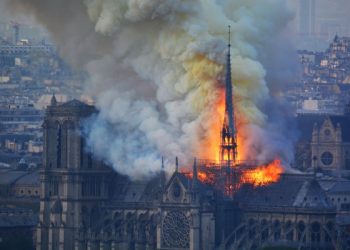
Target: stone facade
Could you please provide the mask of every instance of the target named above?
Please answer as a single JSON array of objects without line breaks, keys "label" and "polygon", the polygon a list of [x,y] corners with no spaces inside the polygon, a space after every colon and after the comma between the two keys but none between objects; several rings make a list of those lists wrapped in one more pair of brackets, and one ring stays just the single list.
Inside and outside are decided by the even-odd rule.
[{"label": "stone facade", "polygon": [[44,143],[43,168],[40,174],[41,187],[40,204],[40,221],[37,235],[38,239],[36,248],[44,250],[49,249],[74,249],[74,236],[76,231],[81,227],[87,227],[91,224],[84,217],[84,208],[89,211],[92,211],[96,204],[103,205],[108,199],[108,184],[111,180],[111,175],[112,171],[101,163],[93,159],[91,155],[87,153],[84,146],[85,142],[79,131],[81,124],[81,120],[89,116],[95,111],[94,107],[89,106],[75,100],[56,107],[55,102],[47,109],[44,124]]},{"label": "stone facade", "polygon": [[[82,121],[97,111],[92,107],[75,100],[58,106],[54,99],[47,109],[44,124],[44,150],[43,168],[40,173],[41,190],[40,201],[40,216],[37,231],[37,250],[121,250],[125,249],[146,250],[201,250],[224,249],[252,249],[256,246],[279,244],[283,238],[285,244],[292,247],[299,242],[297,227],[302,221],[307,231],[311,228],[324,228],[331,222],[335,225],[335,208],[330,206],[328,201],[309,203],[303,200],[324,199],[323,191],[301,175],[290,179],[283,180],[278,186],[273,185],[269,188],[243,188],[233,197],[225,197],[224,192],[216,189],[212,186],[201,183],[197,178],[196,163],[191,176],[175,171],[171,176],[167,177],[161,167],[159,173],[149,180],[137,182],[120,175],[88,153],[81,132]],[[327,242],[323,232],[319,235],[306,231],[300,239],[303,247],[313,246],[312,239],[321,237],[323,242]],[[254,223],[255,240],[249,240],[252,236],[248,230]],[[335,249],[334,244],[326,244],[324,249]],[[264,197],[275,197],[270,201],[260,200]],[[275,190],[286,190],[283,195]],[[291,192],[290,186],[295,187]]]},{"label": "stone facade", "polygon": [[319,170],[328,172],[341,173],[346,174],[350,169],[350,135],[348,128],[350,125],[350,118],[349,114],[340,116],[310,114],[308,115],[301,115],[298,117],[299,129],[301,133],[297,147],[296,160],[296,167],[306,170]]}]

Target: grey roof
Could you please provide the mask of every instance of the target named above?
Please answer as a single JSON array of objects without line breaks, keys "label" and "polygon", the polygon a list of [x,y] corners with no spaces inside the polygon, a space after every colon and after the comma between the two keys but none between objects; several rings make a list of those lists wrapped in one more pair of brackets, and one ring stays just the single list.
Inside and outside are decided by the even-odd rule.
[{"label": "grey roof", "polygon": [[80,101],[76,99],[74,99],[72,100],[67,102],[60,105],[58,106],[63,107],[93,107]]},{"label": "grey roof", "polygon": [[34,171],[34,172],[29,173],[26,175],[22,177],[16,181],[16,184],[29,185],[35,185],[39,186],[40,184],[39,173],[38,171]]},{"label": "grey roof", "polygon": [[0,185],[18,184],[27,185],[38,185],[40,184],[39,179],[39,175],[38,171],[33,172],[25,171],[17,171],[7,170],[5,171],[0,171]]},{"label": "grey roof", "polygon": [[84,103],[78,100],[74,99],[72,100],[67,102],[60,105],[50,106],[48,106],[46,112],[45,118],[46,120],[48,116],[71,116],[84,117],[89,116],[98,111],[96,109],[94,106],[92,106]]},{"label": "grey roof", "polygon": [[9,170],[11,171],[1,171],[0,174],[0,185],[6,185],[14,183],[22,177],[28,174],[28,172],[26,171],[13,171]]},{"label": "grey roof", "polygon": [[[175,172],[172,176],[168,183],[166,188],[167,188],[171,185],[172,181],[174,178],[178,178],[182,185],[188,190],[190,190],[192,187],[193,179],[189,177],[188,176],[187,174],[178,172]],[[209,185],[203,183],[198,180],[197,183],[197,188],[199,192],[203,192],[204,193],[209,189],[210,189]]]},{"label": "grey roof", "polygon": [[311,209],[318,210],[333,210],[334,208],[319,184],[316,180],[302,177],[296,178],[286,175],[281,178],[279,182],[269,185],[255,188],[250,185],[244,185],[238,192],[236,196],[238,202],[244,207],[253,208],[257,210],[268,207],[273,208]]},{"label": "grey roof", "polygon": [[159,174],[151,179],[142,181],[131,181],[126,177],[121,176],[117,175],[118,180],[114,181],[119,185],[115,188],[118,189],[114,193],[113,200],[120,202],[120,201],[127,202],[150,202],[156,199],[158,194],[160,193],[160,179]]},{"label": "grey roof", "polygon": [[350,194],[350,181],[337,181],[332,187],[329,191],[330,194]]},{"label": "grey roof", "polygon": [[321,179],[319,180],[318,181],[323,190],[327,192],[335,185],[336,180],[332,179],[328,180]]},{"label": "grey roof", "polygon": [[30,210],[21,208],[16,208],[0,207],[0,228],[19,227],[34,227],[38,224],[39,220],[39,215],[35,214]]}]

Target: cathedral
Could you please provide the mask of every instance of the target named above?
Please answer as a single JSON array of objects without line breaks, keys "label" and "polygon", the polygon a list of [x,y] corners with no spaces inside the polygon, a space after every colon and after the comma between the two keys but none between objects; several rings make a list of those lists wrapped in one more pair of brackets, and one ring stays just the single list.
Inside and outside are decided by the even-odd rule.
[{"label": "cathedral", "polygon": [[[201,162],[194,161],[191,175],[180,173],[176,159],[175,170],[171,176],[166,176],[163,164],[159,161],[159,173],[151,179],[143,181],[132,181],[127,177],[117,173],[86,150],[86,142],[81,131],[82,123],[88,117],[98,112],[95,107],[73,100],[59,105],[53,95],[51,105],[47,108],[43,125],[44,133],[44,142],[43,167],[40,173],[40,216],[37,232],[36,249],[42,250],[172,250],[257,249],[280,246],[296,249],[346,249],[348,236],[340,230],[336,220],[336,209],[317,180],[314,175],[297,175],[283,174],[278,182],[267,186],[257,187],[246,185],[235,191],[218,188],[200,181],[198,175]],[[226,78],[226,111],[222,134],[222,159],[225,163],[225,182],[232,181],[231,165],[236,159],[237,149],[233,116],[232,91],[230,64],[230,56],[228,52]]]}]

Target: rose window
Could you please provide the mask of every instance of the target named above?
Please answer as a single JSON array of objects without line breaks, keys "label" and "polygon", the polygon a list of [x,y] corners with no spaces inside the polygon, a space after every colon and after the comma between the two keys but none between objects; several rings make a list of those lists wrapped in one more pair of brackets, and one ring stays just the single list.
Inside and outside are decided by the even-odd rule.
[{"label": "rose window", "polygon": [[180,211],[170,211],[166,216],[163,221],[163,240],[165,247],[188,248],[189,246],[189,242],[190,234],[189,236],[190,228],[190,224],[188,219],[184,213]]}]

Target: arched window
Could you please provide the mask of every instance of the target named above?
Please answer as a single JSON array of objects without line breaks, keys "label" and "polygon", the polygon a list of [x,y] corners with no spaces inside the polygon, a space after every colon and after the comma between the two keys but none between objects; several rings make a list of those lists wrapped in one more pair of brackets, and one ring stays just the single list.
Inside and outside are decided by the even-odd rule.
[{"label": "arched window", "polygon": [[291,221],[287,221],[285,228],[286,238],[286,240],[291,241],[293,241],[294,235],[294,230],[292,226],[292,222]]},{"label": "arched window", "polygon": [[348,150],[345,152],[345,168],[346,170],[350,170],[350,154]]},{"label": "arched window", "polygon": [[305,223],[302,221],[300,221],[297,226],[297,237],[299,242],[301,241],[305,242],[306,238],[305,240],[306,237],[305,236]]},{"label": "arched window", "polygon": [[69,136],[69,132],[74,126],[72,122],[68,120],[67,120],[63,123],[61,131],[61,164],[63,168],[67,168],[69,164],[68,160],[69,158],[69,149],[70,145],[69,140],[70,140]]},{"label": "arched window", "polygon": [[268,224],[266,220],[262,220],[261,223],[261,240],[264,241],[268,240],[269,232]]},{"label": "arched window", "polygon": [[332,237],[334,233],[334,224],[332,222],[328,222],[326,226],[325,235],[325,242],[330,243],[332,242]]},{"label": "arched window", "polygon": [[274,235],[274,239],[275,241],[279,241],[281,237],[281,229],[280,222],[279,220],[275,220],[273,226]]},{"label": "arched window", "polygon": [[83,168],[83,167],[84,161],[83,163],[84,157],[84,146],[85,148],[84,144],[84,140],[82,137],[80,140],[80,167]]},{"label": "arched window", "polygon": [[251,219],[249,221],[249,227],[248,231],[249,229],[248,233],[249,239],[251,239],[255,238],[256,232],[256,224],[255,220]]},{"label": "arched window", "polygon": [[321,241],[321,226],[319,222],[313,222],[311,225],[310,232],[311,238],[311,242],[318,243]]},{"label": "arched window", "polygon": [[62,129],[60,124],[58,124],[57,128],[56,145],[56,160],[57,168],[60,168],[61,166],[61,151],[62,141],[61,143],[62,137]]},{"label": "arched window", "polygon": [[87,158],[88,156],[87,162],[88,168],[92,168],[93,160],[91,153],[87,153]]}]

